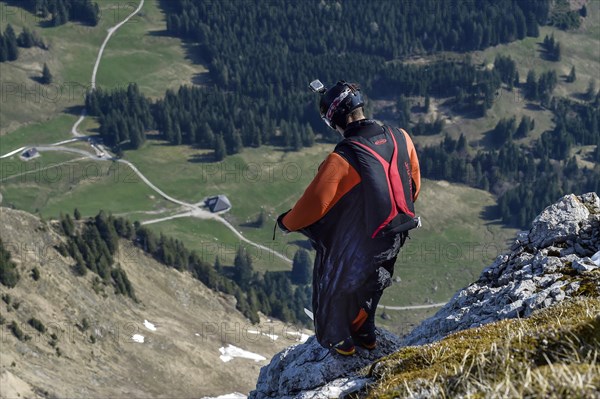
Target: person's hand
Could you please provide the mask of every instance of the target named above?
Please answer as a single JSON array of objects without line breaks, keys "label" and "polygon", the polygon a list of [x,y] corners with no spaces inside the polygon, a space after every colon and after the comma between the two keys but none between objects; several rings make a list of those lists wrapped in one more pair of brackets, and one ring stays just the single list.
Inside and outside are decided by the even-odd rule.
[{"label": "person's hand", "polygon": [[290,231],[283,223],[283,219],[291,210],[291,209],[286,212],[278,216],[277,220],[277,224],[280,230],[285,234],[290,233]]}]

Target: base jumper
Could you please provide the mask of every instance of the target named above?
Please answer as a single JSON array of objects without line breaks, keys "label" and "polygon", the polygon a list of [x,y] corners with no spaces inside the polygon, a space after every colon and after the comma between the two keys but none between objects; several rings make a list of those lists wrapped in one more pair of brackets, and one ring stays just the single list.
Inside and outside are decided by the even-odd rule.
[{"label": "base jumper", "polygon": [[416,150],[410,137],[406,131],[379,124],[373,120],[365,118],[363,110],[364,100],[358,85],[341,81],[328,90],[316,79],[309,85],[313,91],[321,94],[320,115],[327,125],[341,134],[343,138],[320,166],[316,175],[302,196],[291,210],[279,216],[277,221],[279,228],[285,232],[297,231],[308,237],[316,252],[313,276],[313,293],[312,302],[316,338],[323,347],[333,349],[343,355],[355,354],[355,344],[370,349],[376,348],[375,321],[376,309],[384,289],[390,285],[397,256],[408,235],[408,231],[420,224],[413,207],[420,190],[420,172]]}]

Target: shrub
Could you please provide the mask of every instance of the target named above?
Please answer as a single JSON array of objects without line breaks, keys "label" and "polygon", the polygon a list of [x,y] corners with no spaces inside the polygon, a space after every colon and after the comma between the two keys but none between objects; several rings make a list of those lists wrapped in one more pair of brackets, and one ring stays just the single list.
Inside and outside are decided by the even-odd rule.
[{"label": "shrub", "polygon": [[46,332],[46,328],[43,323],[39,320],[33,317],[29,319],[28,322],[31,326],[41,333],[45,333]]},{"label": "shrub", "polygon": [[24,341],[28,339],[28,335],[24,334],[20,327],[18,325],[16,321],[12,321],[9,325],[8,327],[15,337],[21,341]]},{"label": "shrub", "polygon": [[79,327],[80,331],[86,331],[89,327],[90,325],[88,319],[84,317]]},{"label": "shrub", "polygon": [[9,251],[5,249],[2,241],[0,238],[0,283],[12,289],[17,283],[20,277],[17,268],[16,264],[11,260],[11,255]]},{"label": "shrub", "polygon": [[32,276],[33,280],[38,281],[40,278],[40,273],[38,268],[36,267],[34,267],[31,271],[31,278]]},{"label": "shrub", "polygon": [[58,336],[54,333],[50,334],[51,340],[48,342],[51,347],[55,348],[57,344],[58,340]]}]

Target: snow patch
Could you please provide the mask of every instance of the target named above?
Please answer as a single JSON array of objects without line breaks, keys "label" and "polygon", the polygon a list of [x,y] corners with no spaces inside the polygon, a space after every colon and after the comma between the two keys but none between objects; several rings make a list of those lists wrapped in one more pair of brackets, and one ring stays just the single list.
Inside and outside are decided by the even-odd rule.
[{"label": "snow patch", "polygon": [[148,330],[155,331],[157,330],[154,324],[149,322],[148,320],[144,320],[144,325]]},{"label": "snow patch", "polygon": [[596,265],[600,267],[600,251],[599,251],[593,255],[591,259]]},{"label": "snow patch", "polygon": [[295,340],[302,343],[306,342],[310,336],[310,335],[300,332],[290,331],[292,332],[287,331],[286,334],[300,337]]},{"label": "snow patch", "polygon": [[204,397],[200,399],[247,399],[247,396],[237,392],[235,392],[233,393],[227,394],[216,397]]},{"label": "snow patch", "polygon": [[135,334],[130,338],[134,341],[140,343],[144,343],[145,337],[139,334]]},{"label": "snow patch", "polygon": [[278,339],[280,337],[277,335],[273,334],[263,333],[259,331],[255,330],[247,330],[248,333],[257,335],[260,334],[265,336],[269,338],[274,341]]},{"label": "snow patch", "polygon": [[232,360],[237,357],[242,358],[250,359],[256,362],[266,360],[266,358],[262,356],[242,349],[229,344],[227,348],[223,347],[219,348],[220,354],[221,352],[220,359],[224,362],[228,362]]}]

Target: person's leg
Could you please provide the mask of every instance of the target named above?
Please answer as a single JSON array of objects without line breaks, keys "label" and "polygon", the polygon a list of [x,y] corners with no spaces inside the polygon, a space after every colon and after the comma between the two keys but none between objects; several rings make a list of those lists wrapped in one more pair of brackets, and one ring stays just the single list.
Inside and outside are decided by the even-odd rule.
[{"label": "person's leg", "polygon": [[375,322],[377,311],[377,307],[383,294],[383,290],[391,284],[391,279],[396,258],[393,258],[381,264],[377,274],[378,281],[377,288],[373,290],[365,301],[362,307],[366,313],[366,317],[359,327],[354,329],[353,336],[356,344],[360,345],[368,349],[373,349],[376,347]]}]

